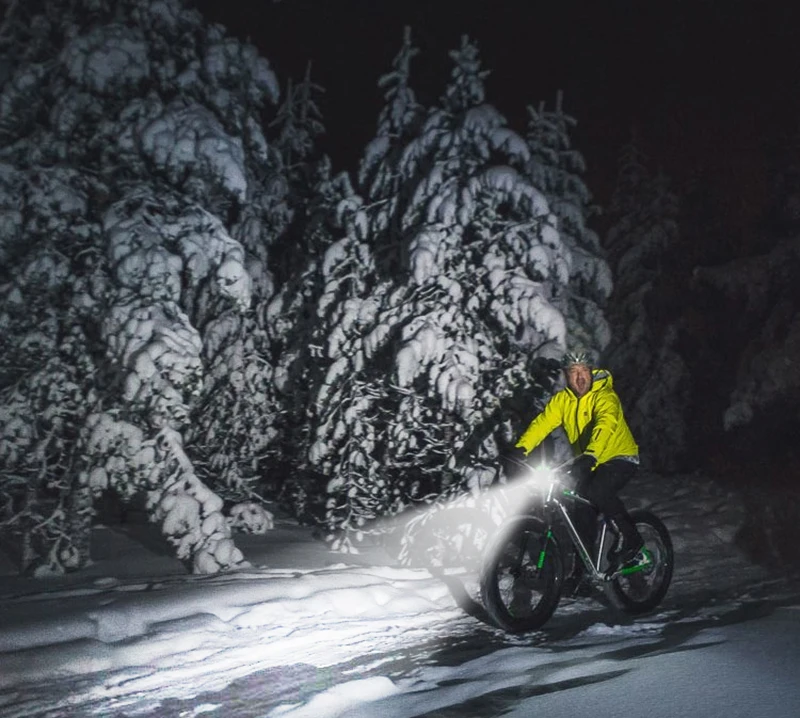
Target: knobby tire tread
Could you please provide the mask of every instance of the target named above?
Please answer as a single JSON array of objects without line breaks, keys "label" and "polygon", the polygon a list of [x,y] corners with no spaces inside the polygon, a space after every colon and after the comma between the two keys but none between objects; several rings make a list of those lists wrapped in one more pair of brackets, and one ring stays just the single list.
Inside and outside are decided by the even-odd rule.
[{"label": "knobby tire tread", "polygon": [[672,543],[668,530],[661,520],[650,511],[642,510],[635,510],[630,512],[631,519],[637,526],[648,526],[657,533],[666,553],[659,562],[659,567],[663,567],[664,573],[654,591],[644,600],[636,600],[630,597],[624,587],[624,578],[619,577],[610,582],[605,588],[606,596],[618,610],[630,615],[638,615],[648,613],[655,609],[662,601],[670,585],[674,567],[674,552]]},{"label": "knobby tire tread", "polygon": [[487,553],[487,560],[481,575],[481,595],[484,606],[490,618],[495,625],[511,633],[520,633],[535,630],[547,622],[558,606],[563,582],[563,567],[561,553],[557,537],[553,535],[549,540],[550,544],[546,556],[546,579],[542,596],[530,615],[522,617],[512,615],[502,600],[499,585],[498,568],[510,544],[519,545],[519,534],[527,531],[530,537],[526,552],[530,552],[530,547],[538,542],[546,533],[546,524],[536,517],[526,516],[516,518],[509,522],[491,544]]}]

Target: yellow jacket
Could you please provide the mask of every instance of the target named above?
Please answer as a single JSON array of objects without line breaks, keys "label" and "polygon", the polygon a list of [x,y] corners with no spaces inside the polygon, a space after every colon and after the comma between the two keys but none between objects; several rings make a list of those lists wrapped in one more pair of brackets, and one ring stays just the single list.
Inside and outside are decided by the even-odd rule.
[{"label": "yellow jacket", "polygon": [[575,455],[585,453],[594,456],[599,464],[618,457],[638,457],[638,447],[624,418],[620,400],[613,388],[612,376],[607,370],[595,369],[593,373],[593,383],[588,393],[579,399],[572,390],[567,387],[553,395],[539,415],[535,417],[515,445],[524,449],[527,455],[561,424],[564,429]]}]

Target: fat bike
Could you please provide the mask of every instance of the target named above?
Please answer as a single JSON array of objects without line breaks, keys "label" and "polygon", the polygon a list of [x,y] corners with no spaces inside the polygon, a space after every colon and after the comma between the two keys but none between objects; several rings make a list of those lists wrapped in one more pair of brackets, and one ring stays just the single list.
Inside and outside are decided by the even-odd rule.
[{"label": "fat bike", "polygon": [[649,612],[658,606],[667,592],[673,574],[673,547],[667,528],[653,513],[643,510],[630,511],[630,515],[644,541],[644,546],[634,560],[616,567],[609,558],[620,537],[615,525],[600,514],[595,547],[587,547],[577,531],[569,510],[577,503],[591,506],[590,502],[576,493],[564,482],[564,467],[553,469],[525,465],[528,475],[518,479],[536,499],[528,500],[523,511],[505,521],[487,548],[480,574],[480,588],[482,601],[492,623],[508,632],[519,633],[535,630],[545,624],[557,608],[565,587],[565,574],[568,568],[574,573],[575,562],[583,566],[580,588],[603,593],[615,607],[626,614],[637,615]]}]

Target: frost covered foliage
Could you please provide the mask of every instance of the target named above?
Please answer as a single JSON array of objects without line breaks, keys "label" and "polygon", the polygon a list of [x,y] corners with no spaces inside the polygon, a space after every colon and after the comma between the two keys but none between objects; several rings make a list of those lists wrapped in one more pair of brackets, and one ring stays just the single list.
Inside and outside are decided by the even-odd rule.
[{"label": "frost covered foliage", "polygon": [[360,170],[361,192],[339,202],[342,231],[317,268],[323,289],[314,309],[320,323],[317,347],[320,371],[311,408],[315,428],[308,455],[311,465],[329,477],[326,522],[338,549],[355,551],[357,539],[375,529],[371,520],[446,493],[478,492],[496,479],[498,441],[512,441],[508,426],[502,425],[504,402],[522,391],[541,398],[551,379],[547,371],[534,372],[538,360],[560,353],[567,332],[563,315],[552,302],[570,278],[571,256],[560,237],[545,197],[521,173],[530,156],[526,143],[484,99],[484,76],[475,45],[467,40],[451,56],[455,68],[438,106],[422,111],[408,85],[408,66],[414,51],[407,36],[391,73],[382,79],[387,101],[375,140],[369,144]]},{"label": "frost covered foliage", "polygon": [[[392,62],[392,70],[381,77],[378,84],[384,91],[385,103],[379,115],[376,136],[367,146],[359,166],[358,183],[364,193],[374,201],[382,203],[382,210],[377,217],[387,225],[382,226],[373,219],[372,226],[376,232],[390,238],[401,234],[402,205],[410,200],[405,194],[410,190],[399,171],[407,144],[417,135],[426,116],[424,109],[419,103],[410,84],[411,62],[419,51],[412,43],[410,27],[405,27],[402,48]],[[400,250],[399,244],[391,258],[400,264],[397,254]],[[391,245],[380,250],[384,252],[390,251]]]},{"label": "frost covered foliage", "polygon": [[24,171],[0,162],[0,374],[0,535],[5,545],[17,547],[17,558],[23,569],[52,566],[76,567],[82,559],[81,531],[90,517],[91,502],[75,480],[82,461],[77,439],[85,419],[98,400],[98,372],[88,352],[90,342],[83,292],[88,292],[97,276],[91,240],[98,228],[85,219],[89,186],[78,173],[67,169]]},{"label": "frost covered foliage", "polygon": [[324,90],[312,81],[309,64],[302,82],[296,84],[290,81],[282,104],[270,126],[277,133],[273,147],[280,157],[288,185],[286,203],[291,211],[291,222],[271,250],[271,265],[274,269],[278,286],[284,286],[302,272],[310,257],[318,257],[327,245],[325,228],[315,232],[315,224],[329,213],[324,209],[329,205],[326,189],[331,179],[330,159],[326,156],[320,156],[315,144],[317,137],[325,132],[322,117],[316,98]]},{"label": "frost covered foliage", "polygon": [[[93,496],[112,489],[126,498],[145,493],[151,514],[181,557],[198,572],[211,572],[240,563],[243,557],[231,540],[231,525],[241,525],[253,510],[226,519],[215,483],[241,498],[251,498],[240,477],[269,440],[269,422],[254,410],[263,407],[272,369],[264,362],[262,340],[247,325],[273,291],[267,266],[269,241],[284,228],[289,216],[275,158],[261,130],[261,114],[278,100],[277,81],[266,60],[175,0],[43,0],[9,5],[0,38],[8,63],[0,97],[0,251],[4,273],[1,287],[3,337],[1,430],[3,526],[19,535],[28,560],[36,553],[44,571],[76,567],[86,561]],[[253,527],[270,524],[266,515],[253,519]]]},{"label": "frost covered foliage", "polygon": [[663,469],[674,468],[686,450],[687,438],[685,432],[689,385],[686,366],[677,348],[678,325],[663,323],[652,311],[651,302],[660,284],[673,281],[665,267],[664,257],[678,239],[678,203],[663,175],[651,177],[636,146],[633,142],[624,151],[610,213],[612,223],[606,242],[609,260],[614,274],[614,288],[609,309],[613,338],[605,357],[606,364],[615,373],[617,389],[623,400],[628,418],[641,449],[644,463]]},{"label": "frost covered foliage", "polygon": [[538,108],[528,107],[529,118],[526,135],[531,157],[526,166],[526,173],[533,185],[540,189],[548,200],[552,212],[558,219],[559,235],[571,254],[570,281],[562,300],[567,322],[568,344],[593,349],[598,355],[610,342],[610,329],[604,314],[604,308],[612,288],[611,270],[605,259],[598,235],[587,225],[592,212],[591,194],[582,177],[587,169],[581,153],[572,146],[570,130],[577,121],[562,110],[562,96],[559,91],[555,110],[546,110],[543,102]]},{"label": "frost covered foliage", "polygon": [[309,63],[303,81],[295,85],[291,80],[288,84],[284,99],[271,125],[278,130],[274,145],[280,152],[288,173],[295,176],[301,173],[310,156],[314,153],[316,138],[325,131],[321,112],[315,97],[324,90],[311,80],[311,68]]},{"label": "frost covered foliage", "polygon": [[321,518],[319,481],[314,479],[315,470],[308,460],[308,451],[314,424],[316,393],[323,382],[326,372],[322,348],[329,330],[325,320],[337,299],[365,292],[366,288],[361,276],[360,263],[368,260],[369,251],[364,245],[354,261],[354,272],[345,266],[341,272],[333,271],[335,261],[345,254],[344,227],[349,222],[352,208],[360,203],[347,172],[331,176],[329,163],[325,159],[317,164],[312,188],[315,199],[305,209],[303,218],[292,225],[298,244],[309,251],[305,266],[280,289],[267,308],[267,323],[277,358],[274,374],[274,388],[279,393],[284,412],[281,435],[284,457],[291,468],[289,476],[283,477],[281,486],[267,482],[280,493],[280,499],[299,519],[318,522]]}]

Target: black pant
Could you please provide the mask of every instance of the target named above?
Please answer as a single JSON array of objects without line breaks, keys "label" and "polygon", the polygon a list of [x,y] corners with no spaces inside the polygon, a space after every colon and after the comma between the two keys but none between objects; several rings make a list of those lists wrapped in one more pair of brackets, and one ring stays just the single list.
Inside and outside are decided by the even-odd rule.
[{"label": "black pant", "polygon": [[[617,493],[631,480],[638,470],[637,464],[623,459],[613,459],[598,466],[588,479],[580,482],[576,489],[577,493],[593,503],[607,518],[616,524],[623,536],[626,543],[636,542],[638,533]],[[582,539],[591,552],[596,536],[597,511],[588,506],[578,503],[572,513],[572,519]]]}]

